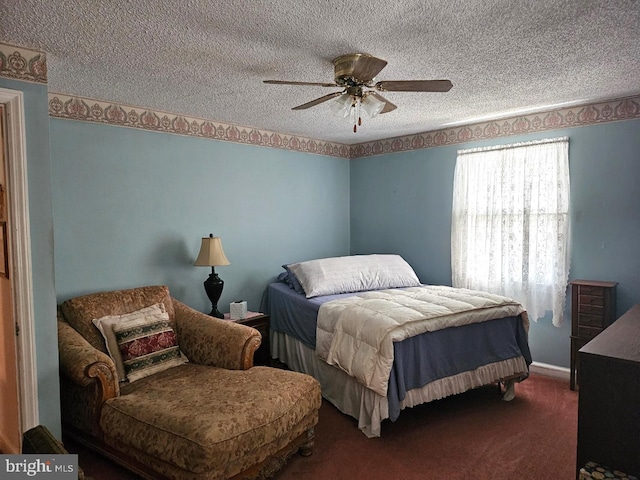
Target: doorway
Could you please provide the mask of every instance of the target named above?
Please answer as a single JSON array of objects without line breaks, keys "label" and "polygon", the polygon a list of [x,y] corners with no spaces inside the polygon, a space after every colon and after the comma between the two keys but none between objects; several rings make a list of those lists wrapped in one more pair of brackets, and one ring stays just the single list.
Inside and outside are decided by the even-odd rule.
[{"label": "doorway", "polygon": [[7,189],[6,158],[8,149],[6,128],[6,108],[0,104],[0,393],[0,451],[7,454],[15,454],[20,452],[20,441],[21,437],[16,336],[16,324],[13,313],[14,308],[13,297],[10,275],[10,241],[8,237],[10,230],[7,225],[9,194]]},{"label": "doorway", "polygon": [[0,183],[2,187],[0,196],[0,450],[4,453],[20,453],[22,432],[34,427],[39,424],[37,377],[35,350],[34,318],[29,218],[24,100],[22,92],[0,88]]}]

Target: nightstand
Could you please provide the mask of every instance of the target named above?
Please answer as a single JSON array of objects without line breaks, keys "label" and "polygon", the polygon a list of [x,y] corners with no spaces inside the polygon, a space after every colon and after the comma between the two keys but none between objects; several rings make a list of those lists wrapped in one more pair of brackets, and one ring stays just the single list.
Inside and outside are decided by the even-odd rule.
[{"label": "nightstand", "polygon": [[571,332],[570,379],[570,389],[574,391],[579,379],[579,373],[578,350],[600,333],[616,319],[616,290],[617,282],[608,282],[584,280],[576,280],[569,283],[572,285]]},{"label": "nightstand", "polygon": [[[270,319],[269,315],[256,312],[247,312],[247,318],[232,321],[254,328],[259,331],[262,337],[261,345],[255,353],[254,358],[254,365],[271,365],[270,344],[269,334],[270,324]],[[228,313],[223,315],[226,320],[230,320],[230,316]]]}]

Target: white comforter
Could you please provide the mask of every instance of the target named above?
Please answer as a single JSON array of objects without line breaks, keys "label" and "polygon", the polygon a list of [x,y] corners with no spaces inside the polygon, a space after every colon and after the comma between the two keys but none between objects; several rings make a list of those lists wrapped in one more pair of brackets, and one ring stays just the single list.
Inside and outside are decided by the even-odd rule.
[{"label": "white comforter", "polygon": [[380,395],[386,396],[389,377],[393,362],[393,343],[429,331],[523,314],[523,321],[528,329],[528,321],[524,308],[512,299],[484,292],[441,286],[422,286],[416,287],[364,292],[357,295],[324,303],[319,310],[317,326],[316,354],[329,364],[337,366]]}]

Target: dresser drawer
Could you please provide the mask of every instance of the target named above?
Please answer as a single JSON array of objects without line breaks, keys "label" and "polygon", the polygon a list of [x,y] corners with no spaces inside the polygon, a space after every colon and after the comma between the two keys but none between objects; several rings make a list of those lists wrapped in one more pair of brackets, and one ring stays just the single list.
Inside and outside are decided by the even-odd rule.
[{"label": "dresser drawer", "polygon": [[588,339],[590,340],[602,332],[602,329],[593,327],[578,326],[577,329],[576,336],[581,338]]},{"label": "dresser drawer", "polygon": [[605,290],[604,288],[599,286],[585,285],[578,285],[580,295],[587,295],[600,296],[600,297],[604,296],[604,292]]},{"label": "dresser drawer", "polygon": [[578,313],[589,314],[599,316],[604,316],[604,307],[599,305],[587,304],[578,304]]},{"label": "dresser drawer", "polygon": [[581,294],[578,297],[578,301],[579,305],[593,305],[604,306],[604,296],[587,295]]},{"label": "dresser drawer", "polygon": [[593,327],[604,328],[604,318],[603,316],[584,314],[578,313],[578,317],[577,320],[578,326],[588,326]]}]

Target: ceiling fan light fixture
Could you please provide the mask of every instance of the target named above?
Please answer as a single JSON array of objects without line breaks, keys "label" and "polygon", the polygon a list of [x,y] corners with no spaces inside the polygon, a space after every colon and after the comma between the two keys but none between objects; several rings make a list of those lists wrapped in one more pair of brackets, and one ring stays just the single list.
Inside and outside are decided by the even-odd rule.
[{"label": "ceiling fan light fixture", "polygon": [[342,118],[346,118],[349,114],[351,110],[353,101],[351,95],[344,93],[331,102],[329,106],[331,112],[337,116]]},{"label": "ceiling fan light fixture", "polygon": [[366,112],[369,118],[374,118],[383,110],[385,106],[385,102],[378,99],[372,95],[366,95],[361,102],[362,109]]}]

